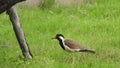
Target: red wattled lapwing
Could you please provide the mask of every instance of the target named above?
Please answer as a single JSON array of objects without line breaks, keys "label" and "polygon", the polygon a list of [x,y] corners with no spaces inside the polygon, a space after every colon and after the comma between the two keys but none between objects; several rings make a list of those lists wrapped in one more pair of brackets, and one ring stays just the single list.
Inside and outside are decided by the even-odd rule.
[{"label": "red wattled lapwing", "polygon": [[88,49],[81,45],[72,40],[68,39],[65,39],[63,35],[61,34],[57,34],[56,36],[51,39],[56,39],[60,42],[59,43],[63,50],[71,52],[84,52],[95,53],[95,51]]}]

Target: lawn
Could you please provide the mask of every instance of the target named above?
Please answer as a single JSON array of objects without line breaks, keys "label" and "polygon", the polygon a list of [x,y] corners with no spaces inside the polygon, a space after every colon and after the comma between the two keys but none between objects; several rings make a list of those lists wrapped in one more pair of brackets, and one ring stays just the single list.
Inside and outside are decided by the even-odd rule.
[{"label": "lawn", "polygon": [[[107,1],[101,0],[97,0],[96,2],[91,4],[91,3],[79,6],[69,7],[63,7],[55,8],[55,7],[43,10],[39,8],[32,8],[34,9],[26,8],[18,8],[18,12],[21,19],[21,23],[31,50],[34,57],[32,60],[28,61],[24,61],[20,48],[13,31],[11,22],[9,20],[8,16],[4,13],[0,15],[0,67],[3,68],[54,68],[119,68],[120,66],[120,4],[119,0],[111,0]],[[70,53],[63,50],[62,49],[59,44],[57,40],[52,40],[51,38],[57,34],[58,33],[59,33],[63,34],[66,38],[70,38],[74,40],[75,40],[81,44],[85,45],[87,47],[92,49],[96,51],[96,54],[84,53]]]}]

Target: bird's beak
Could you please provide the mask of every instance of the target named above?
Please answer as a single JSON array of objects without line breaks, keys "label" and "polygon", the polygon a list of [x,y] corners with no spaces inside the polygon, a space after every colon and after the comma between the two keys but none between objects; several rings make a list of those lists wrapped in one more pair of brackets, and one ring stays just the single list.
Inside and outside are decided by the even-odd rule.
[{"label": "bird's beak", "polygon": [[52,37],[52,39],[56,39],[56,35],[55,37]]}]

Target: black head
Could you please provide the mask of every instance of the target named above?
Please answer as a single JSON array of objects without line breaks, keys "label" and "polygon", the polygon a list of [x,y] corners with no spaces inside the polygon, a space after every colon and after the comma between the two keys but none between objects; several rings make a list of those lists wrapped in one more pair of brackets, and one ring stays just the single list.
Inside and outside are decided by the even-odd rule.
[{"label": "black head", "polygon": [[64,46],[63,42],[64,40],[64,36],[61,34],[56,34],[56,36],[51,39],[57,39],[59,42],[60,46],[64,49],[65,49]]},{"label": "black head", "polygon": [[60,37],[64,38],[65,37],[61,34],[56,34],[56,36],[51,39],[58,39],[58,40],[62,38]]}]

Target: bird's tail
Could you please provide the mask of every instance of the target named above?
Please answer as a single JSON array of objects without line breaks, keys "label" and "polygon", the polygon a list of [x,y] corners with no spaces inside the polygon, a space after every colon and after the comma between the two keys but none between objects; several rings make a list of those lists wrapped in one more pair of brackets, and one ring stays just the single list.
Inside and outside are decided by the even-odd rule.
[{"label": "bird's tail", "polygon": [[95,51],[91,50],[90,50],[84,49],[86,50],[81,50],[78,52],[89,52],[95,54]]}]

